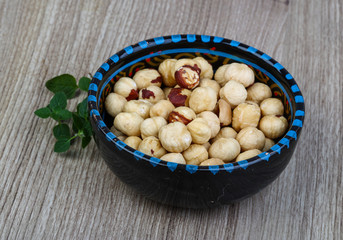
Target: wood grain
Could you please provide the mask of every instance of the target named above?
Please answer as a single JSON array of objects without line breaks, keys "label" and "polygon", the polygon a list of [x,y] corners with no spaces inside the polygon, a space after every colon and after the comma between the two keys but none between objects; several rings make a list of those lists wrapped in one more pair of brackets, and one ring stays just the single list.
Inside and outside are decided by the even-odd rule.
[{"label": "wood grain", "polygon": [[[342,0],[305,0],[301,1],[275,0],[251,1],[247,0],[181,1],[154,1],[150,0],[106,1],[2,0],[0,4],[0,77],[0,114],[2,118],[0,125],[0,239],[343,239],[343,177],[342,147],[343,141],[343,67],[343,35]],[[191,33],[215,35],[237,40],[253,46],[271,55],[287,68],[296,79],[302,90],[306,103],[306,121],[298,146],[288,167],[274,183],[254,196],[239,203],[212,210],[190,210],[164,206],[139,196],[115,177],[100,158],[94,142],[83,152],[75,143],[70,153],[58,155],[52,152],[53,138],[51,132],[53,125],[52,121],[39,119],[33,115],[34,110],[47,104],[52,95],[44,88],[44,82],[51,77],[67,72],[79,77],[95,72],[102,62],[119,49],[143,39],[177,33]],[[76,102],[72,101],[70,108],[75,107]]]}]

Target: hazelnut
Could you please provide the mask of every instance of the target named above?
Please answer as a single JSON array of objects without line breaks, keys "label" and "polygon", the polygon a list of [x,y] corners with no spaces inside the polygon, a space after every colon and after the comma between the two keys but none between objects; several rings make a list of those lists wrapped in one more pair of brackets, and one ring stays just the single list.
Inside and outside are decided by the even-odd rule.
[{"label": "hazelnut", "polygon": [[178,69],[175,73],[175,79],[178,85],[179,85],[183,88],[190,89],[192,89],[198,86],[199,85],[200,77],[199,73],[196,68],[186,65],[188,66],[183,66]]},{"label": "hazelnut", "polygon": [[196,116],[199,118],[203,118],[207,123],[211,130],[211,138],[215,137],[219,132],[220,130],[220,121],[216,114],[212,113],[214,112],[207,111],[205,111],[200,113]]},{"label": "hazelnut", "polygon": [[113,125],[117,129],[123,133],[128,136],[140,136],[140,126],[144,119],[136,113],[131,113],[121,112],[115,117]]},{"label": "hazelnut", "polygon": [[240,152],[241,148],[237,140],[236,140],[232,138],[220,138],[212,144],[209,150],[209,154],[210,158],[218,158],[224,161],[225,162],[229,162],[233,160],[237,157]]},{"label": "hazelnut", "polygon": [[274,145],[275,145],[275,143],[272,139],[266,138],[265,137],[265,142],[264,146],[262,150],[262,152],[264,152],[268,150]]},{"label": "hazelnut", "polygon": [[118,94],[114,93],[110,93],[106,98],[105,102],[105,106],[107,113],[113,117],[114,117],[121,112],[124,106],[127,101],[124,97]]},{"label": "hazelnut", "polygon": [[193,59],[197,64],[197,66],[201,69],[200,76],[201,80],[203,78],[207,78],[211,79],[213,76],[213,69],[211,64],[206,60],[202,57],[197,57]]},{"label": "hazelnut", "polygon": [[211,139],[211,143],[212,143],[221,138],[236,138],[237,134],[237,133],[233,128],[229,127],[223,127],[225,128],[221,128],[219,132],[215,137],[216,138]]},{"label": "hazelnut", "polygon": [[272,97],[272,93],[271,90],[268,85],[258,82],[256,83],[255,83],[251,86],[247,88],[247,100],[250,100],[255,102],[259,104],[259,103],[265,99],[270,98]]},{"label": "hazelnut", "polygon": [[239,154],[236,159],[235,161],[237,162],[240,161],[254,157],[259,154],[261,153],[261,151],[257,149],[250,149],[252,150],[248,150]]},{"label": "hazelnut", "polygon": [[152,103],[156,103],[161,100],[165,99],[165,96],[163,91],[160,87],[154,86],[149,86],[149,87],[141,89],[139,92],[139,99],[147,100],[148,101]]},{"label": "hazelnut", "polygon": [[218,101],[219,113],[220,126],[227,126],[231,123],[232,119],[232,110],[230,104],[226,101],[222,99],[221,99]]},{"label": "hazelnut", "polygon": [[220,66],[217,70],[214,76],[214,78],[222,88],[228,81],[228,79],[225,79],[225,73],[227,69],[229,66],[229,64],[225,64],[225,65]]},{"label": "hazelnut", "polygon": [[203,145],[193,144],[191,146],[182,153],[184,158],[185,159],[187,164],[195,165],[199,165],[202,162],[208,159],[208,153],[206,149]]},{"label": "hazelnut", "polygon": [[170,87],[166,87],[162,89],[166,97],[168,97],[169,94],[172,88]]},{"label": "hazelnut", "polygon": [[139,146],[142,141],[142,139],[136,136],[129,136],[131,137],[127,137],[124,141],[124,143],[125,143],[129,146],[137,150]]},{"label": "hazelnut", "polygon": [[114,86],[114,93],[121,95],[126,98],[127,101],[133,100],[138,98],[137,86],[133,79],[132,79],[128,77],[123,77],[119,79]]},{"label": "hazelnut", "polygon": [[228,102],[229,104],[230,102],[231,107],[234,107],[245,101],[247,97],[247,92],[244,86],[240,83],[236,81],[232,80],[228,82],[227,82],[224,87],[221,88],[220,93],[220,98],[222,98]]},{"label": "hazelnut", "polygon": [[242,151],[246,151],[252,149],[257,149],[262,150],[263,146],[264,148],[265,138],[263,132],[254,127],[248,127],[244,128],[237,134],[236,139],[239,143],[241,146]]},{"label": "hazelnut", "polygon": [[153,136],[150,136],[146,138],[142,140],[142,141],[139,145],[138,150],[148,155],[159,158],[166,154],[167,153],[165,149],[162,147],[160,142],[159,139]]},{"label": "hazelnut", "polygon": [[175,62],[174,69],[174,73],[178,71],[181,67],[188,66],[193,67],[198,73],[199,75],[201,71],[200,67],[197,62],[192,59],[188,58],[182,58],[184,59],[179,59]]},{"label": "hazelnut", "polygon": [[123,135],[121,136],[117,136],[118,139],[122,141],[126,140],[127,136]]},{"label": "hazelnut", "polygon": [[167,100],[160,100],[160,101],[153,105],[150,109],[150,117],[154,117],[159,116],[164,117],[162,118],[167,119],[170,113],[173,109],[175,109],[174,105],[169,101]]},{"label": "hazelnut", "polygon": [[191,109],[187,107],[177,107],[170,113],[168,117],[168,121],[169,123],[177,121],[181,122],[186,125],[196,118],[196,116],[195,112]]},{"label": "hazelnut", "polygon": [[192,92],[190,90],[183,88],[172,88],[169,93],[168,96],[169,101],[176,107],[183,106],[189,106],[189,99]]},{"label": "hazelnut", "polygon": [[216,93],[217,95],[217,99],[219,96],[219,92],[221,87],[220,86],[217,81],[209,79],[210,78],[204,78],[200,80],[200,82],[199,86],[202,87],[209,87],[213,89]]},{"label": "hazelnut", "polygon": [[211,128],[208,126],[207,121],[202,118],[197,118],[195,119],[187,125],[187,128],[190,133],[191,134],[193,143],[199,144],[203,144],[209,141],[209,140],[211,136]]},{"label": "hazelnut", "polygon": [[141,117],[145,119],[149,117],[150,113],[150,109],[152,105],[151,103],[145,100],[133,100],[126,102],[122,110],[124,112],[134,112],[141,116]]},{"label": "hazelnut", "polygon": [[154,69],[146,68],[148,69],[144,69],[137,71],[133,77],[133,79],[135,82],[137,86],[138,90],[145,88],[146,88],[149,86],[154,86],[161,87],[162,81],[162,77],[158,71]]},{"label": "hazelnut", "polygon": [[125,136],[126,138],[126,135],[120,131],[115,128],[113,125],[110,129],[111,132],[117,137],[121,136]]},{"label": "hazelnut", "polygon": [[236,131],[240,131],[242,129],[246,127],[257,127],[261,116],[261,111],[259,107],[256,103],[250,102],[246,102],[238,105],[233,111],[232,126]]},{"label": "hazelnut", "polygon": [[[176,61],[178,61],[175,59],[166,59],[159,65],[158,70],[162,76],[162,80],[164,85],[170,87],[174,87],[176,84],[174,73],[175,73],[174,69]],[[166,95],[167,97],[167,94]]]},{"label": "hazelnut", "polygon": [[283,104],[280,99],[276,98],[266,98],[268,99],[264,99],[260,104],[261,111],[263,116],[270,115],[283,115],[284,113],[284,108]]},{"label": "hazelnut", "polygon": [[245,87],[247,87],[253,84],[255,80],[255,76],[253,70],[246,65],[247,64],[239,63],[231,63],[227,68],[223,77],[229,81],[234,80],[240,83]]},{"label": "hazelnut", "polygon": [[221,159],[217,158],[212,158],[208,159],[200,163],[200,166],[206,166],[217,165],[221,165],[225,164]]},{"label": "hazelnut", "polygon": [[179,164],[186,164],[186,162],[182,154],[180,153],[168,153],[164,155],[160,158],[160,159],[165,161],[178,163]]},{"label": "hazelnut", "polygon": [[264,116],[260,121],[259,125],[259,129],[264,133],[266,137],[273,139],[275,139],[281,137],[286,131],[288,127],[288,123],[285,117],[277,115],[267,115],[269,116]]},{"label": "hazelnut", "polygon": [[148,118],[143,121],[140,126],[141,135],[144,140],[146,137],[153,136],[158,137],[158,135],[160,128],[166,125],[167,125],[167,121],[162,117],[158,116],[156,117]]},{"label": "hazelnut", "polygon": [[195,89],[192,91],[189,101],[189,107],[193,109],[196,113],[199,113],[205,111],[211,111],[215,108],[217,100],[217,97],[215,92],[212,88],[206,87],[199,87]]},{"label": "hazelnut", "polygon": [[203,144],[203,145],[207,151],[208,151],[211,145],[210,142],[207,142]]},{"label": "hazelnut", "polygon": [[162,127],[161,128],[159,132],[159,138],[163,147],[168,151],[170,152],[179,153],[185,150],[191,145],[192,139],[190,132],[188,131],[186,126],[182,123],[178,122],[174,122]]}]

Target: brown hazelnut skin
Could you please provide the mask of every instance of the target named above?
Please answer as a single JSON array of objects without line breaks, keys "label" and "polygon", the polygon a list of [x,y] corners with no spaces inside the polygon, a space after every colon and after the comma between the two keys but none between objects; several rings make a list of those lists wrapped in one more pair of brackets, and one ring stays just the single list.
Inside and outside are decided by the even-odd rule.
[{"label": "brown hazelnut skin", "polygon": [[283,104],[280,99],[276,98],[266,98],[268,99],[264,99],[260,104],[261,111],[263,116],[270,115],[281,115],[281,117],[284,113],[284,108]]},{"label": "brown hazelnut skin", "polygon": [[288,127],[288,123],[285,117],[281,116],[271,115],[267,115],[269,116],[264,116],[260,121],[259,125],[259,129],[264,133],[266,137],[273,139],[275,139],[281,137],[286,131]]},{"label": "brown hazelnut skin", "polygon": [[194,67],[187,65],[185,65],[176,70],[175,74],[175,78],[176,82],[180,87],[188,89],[192,89],[198,86],[200,81],[200,75],[198,69]]},{"label": "brown hazelnut skin", "polygon": [[160,142],[159,139],[153,136],[150,136],[146,138],[139,144],[138,150],[148,155],[159,158],[160,157],[161,157],[167,153],[166,150],[162,147]]},{"label": "brown hazelnut skin", "polygon": [[179,122],[174,122],[162,127],[161,128],[159,132],[159,138],[163,147],[169,152],[180,153],[187,149],[191,144],[192,140],[192,138],[190,133],[187,129],[187,128],[183,123]]},{"label": "brown hazelnut skin", "polygon": [[237,162],[240,161],[251,158],[261,153],[261,151],[257,149],[250,149],[252,150],[248,150],[239,154],[237,157],[235,161]]},{"label": "brown hazelnut skin", "polygon": [[123,133],[128,136],[140,136],[140,126],[144,119],[136,113],[129,113],[121,112],[114,118],[114,122],[113,124],[115,128]]},{"label": "brown hazelnut skin", "polygon": [[184,106],[188,107],[189,105],[189,99],[190,97],[192,92],[190,90],[183,88],[172,88],[169,93],[168,96],[168,100],[176,107]]},{"label": "brown hazelnut skin", "polygon": [[114,86],[114,92],[125,97],[127,101],[133,100],[138,98],[137,86],[133,79],[132,79],[128,77],[123,77],[119,79]]},{"label": "brown hazelnut skin", "polygon": [[245,100],[250,100],[259,104],[260,104],[260,102],[267,98],[271,98],[272,97],[272,93],[271,90],[268,85],[264,84],[265,83],[256,82],[251,86],[247,88],[247,99]]},{"label": "brown hazelnut skin", "polygon": [[169,115],[168,117],[168,121],[169,123],[177,121],[181,122],[186,125],[196,118],[196,116],[195,112],[191,109],[187,107],[185,107],[181,106],[183,107],[178,107],[173,110]]},{"label": "brown hazelnut skin", "polygon": [[218,158],[224,161],[224,162],[228,162],[232,161],[237,157],[240,152],[241,148],[237,140],[236,140],[232,138],[220,138],[212,144],[209,150],[209,154],[210,158]]},{"label": "brown hazelnut skin", "polygon": [[222,159],[216,158],[211,158],[209,159],[208,159],[200,163],[200,166],[205,166],[218,165],[222,165],[226,163],[221,160]]},{"label": "brown hazelnut skin", "polygon": [[[174,87],[176,84],[174,73],[175,62],[176,64],[177,60],[175,59],[166,59],[160,64],[158,70],[162,76],[163,79],[162,80],[164,85],[168,87]],[[166,95],[167,97],[167,94]]]},{"label": "brown hazelnut skin", "polygon": [[262,150],[263,146],[264,148],[265,138],[263,132],[254,127],[248,127],[244,128],[237,134],[236,139],[239,143],[241,147],[242,151],[245,151],[253,149],[257,149]]},{"label": "brown hazelnut skin", "polygon": [[193,109],[196,113],[199,113],[205,111],[211,111],[215,108],[217,101],[217,96],[215,92],[212,88],[206,87],[198,87],[192,91],[189,101],[189,107]]},{"label": "brown hazelnut skin", "polygon": [[233,111],[232,126],[236,131],[240,131],[242,129],[246,127],[257,127],[261,116],[261,111],[259,107],[256,103],[252,102],[246,102],[238,105]]},{"label": "brown hazelnut skin", "polygon": [[160,116],[167,120],[168,117],[171,111],[175,109],[174,105],[169,101],[167,100],[160,100],[160,101],[154,104],[150,109],[150,117],[155,117]]},{"label": "brown hazelnut skin", "polygon": [[149,86],[146,88],[144,88],[139,91],[139,99],[147,100],[148,101],[154,104],[155,103],[166,98],[164,93],[162,89],[160,87],[154,86]]},{"label": "brown hazelnut skin", "polygon": [[195,165],[199,165],[202,161],[204,161],[208,159],[208,153],[206,149],[203,145],[193,144],[182,153],[184,158],[185,158],[187,164]]},{"label": "brown hazelnut skin", "polygon": [[154,69],[148,68],[144,69],[142,69],[136,72],[134,76],[133,75],[133,80],[134,80],[137,86],[138,90],[143,89],[141,88],[146,88],[149,86],[154,86],[161,87],[162,81],[162,77],[158,71]]}]

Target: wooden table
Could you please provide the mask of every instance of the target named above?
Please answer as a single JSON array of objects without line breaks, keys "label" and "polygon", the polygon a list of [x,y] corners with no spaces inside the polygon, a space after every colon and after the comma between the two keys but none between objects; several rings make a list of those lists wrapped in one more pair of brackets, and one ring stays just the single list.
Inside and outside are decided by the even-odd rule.
[{"label": "wooden table", "polygon": [[[0,239],[302,239],[343,239],[343,169],[342,165],[343,91],[343,4],[341,0],[322,1],[318,0],[275,0],[251,1],[247,0],[181,1],[139,1],[87,0],[83,1],[51,0],[1,0],[0,5],[1,33],[0,44],[1,59],[0,64],[0,113],[2,117],[0,124]],[[177,33],[191,33],[215,35],[237,40],[253,46],[274,57],[294,75],[303,93],[306,103],[306,120],[302,135],[290,164],[276,181],[256,195],[239,203],[212,210],[189,210],[164,206],[139,196],[115,177],[100,157],[94,142],[85,150],[80,150],[78,144],[74,144],[70,152],[65,154],[54,154],[52,147],[55,141],[51,133],[54,122],[37,118],[33,113],[38,108],[47,105],[52,95],[44,86],[45,81],[58,74],[70,73],[78,77],[95,72],[102,62],[118,50],[126,46],[148,38]],[[75,107],[76,102],[72,102],[70,109]]]}]

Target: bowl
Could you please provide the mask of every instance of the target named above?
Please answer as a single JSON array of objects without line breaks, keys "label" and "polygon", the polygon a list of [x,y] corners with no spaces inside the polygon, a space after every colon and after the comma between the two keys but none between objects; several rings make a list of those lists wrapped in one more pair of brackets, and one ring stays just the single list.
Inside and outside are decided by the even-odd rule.
[{"label": "bowl", "polygon": [[[300,90],[293,77],[282,65],[266,54],[253,47],[236,41],[214,36],[186,34],[188,35],[180,35],[164,36],[142,41],[136,44],[126,47],[109,58],[97,71],[92,79],[88,93],[88,105],[94,138],[100,154],[108,166],[118,178],[144,196],[164,204],[188,208],[205,208],[223,205],[242,200],[256,193],[274,181],[286,167],[290,160],[300,135],[305,115],[304,100]],[[147,155],[130,147],[116,137],[109,129],[113,125],[113,120],[104,109],[104,101],[107,95],[113,91],[114,84],[120,77],[127,76],[132,77],[137,70],[145,68],[156,68],[165,58],[193,58],[197,56],[201,56],[208,60],[215,69],[224,64],[235,62],[245,63],[254,69],[256,81],[266,83],[272,90],[273,96],[279,98],[285,105],[285,116],[289,123],[289,128],[285,135],[273,146],[269,150],[249,159],[222,165],[206,166],[186,165],[169,162]]]}]

